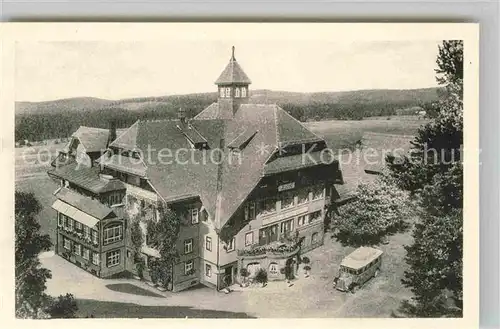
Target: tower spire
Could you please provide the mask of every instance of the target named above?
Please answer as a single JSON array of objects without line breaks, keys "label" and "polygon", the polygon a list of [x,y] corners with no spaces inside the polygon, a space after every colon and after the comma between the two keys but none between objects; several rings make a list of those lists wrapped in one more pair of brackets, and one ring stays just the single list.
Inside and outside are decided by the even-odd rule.
[{"label": "tower spire", "polygon": [[231,61],[236,61],[235,56],[235,46],[232,46],[232,54]]}]

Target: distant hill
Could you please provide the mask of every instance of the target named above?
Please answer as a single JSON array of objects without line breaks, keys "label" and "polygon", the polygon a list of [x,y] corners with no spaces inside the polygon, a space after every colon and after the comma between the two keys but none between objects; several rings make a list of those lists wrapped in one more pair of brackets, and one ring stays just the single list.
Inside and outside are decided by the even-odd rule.
[{"label": "distant hill", "polygon": [[15,114],[38,114],[58,112],[76,111],[97,109],[105,107],[114,102],[112,101],[98,98],[88,97],[79,97],[75,98],[62,99],[50,101],[36,102],[15,102]]},{"label": "distant hill", "polygon": [[[120,129],[128,127],[138,120],[155,120],[176,118],[179,108],[184,108],[187,118],[191,118],[217,100],[217,94],[213,92],[194,94],[136,98],[117,100],[108,100],[88,97],[72,98],[41,102],[17,102],[15,120],[15,141],[25,140],[36,141],[69,137],[81,125],[104,128],[109,127],[109,122],[114,121]],[[439,88],[427,88],[410,90],[366,90],[339,92],[306,93],[264,90],[255,90],[250,93],[250,103],[265,103],[278,104],[291,115],[300,121],[341,120],[360,120],[366,117],[386,117],[397,114],[398,110],[410,108],[438,100],[439,94]]]},{"label": "distant hill", "polygon": [[[250,103],[270,103],[300,105],[307,105],[315,103],[336,103],[348,106],[357,104],[384,103],[388,104],[397,103],[417,105],[421,102],[431,102],[437,100],[439,88],[421,88],[423,89],[400,90],[363,90],[340,92],[305,93],[267,90],[255,90],[251,91]],[[218,94],[214,93],[203,93],[154,97],[133,98],[118,100],[110,100],[88,97],[82,97],[40,102],[16,102],[16,115],[29,114],[41,114],[62,112],[102,110],[108,108],[116,108],[133,111],[154,110],[175,105],[182,106],[189,106],[190,101],[206,103],[215,102]]]}]

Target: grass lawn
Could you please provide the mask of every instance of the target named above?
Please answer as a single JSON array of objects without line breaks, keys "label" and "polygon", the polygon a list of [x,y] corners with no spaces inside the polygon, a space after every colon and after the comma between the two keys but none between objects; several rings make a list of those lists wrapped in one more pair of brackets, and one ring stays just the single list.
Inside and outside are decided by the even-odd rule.
[{"label": "grass lawn", "polygon": [[184,306],[146,306],[130,303],[110,302],[85,299],[77,299],[78,310],[77,317],[88,317],[92,316],[96,318],[187,318],[252,318],[244,312],[234,312],[215,310],[208,310],[200,309]]},{"label": "grass lawn", "polygon": [[15,188],[18,191],[33,193],[40,203],[42,208],[40,212],[37,216],[39,222],[41,226],[41,233],[49,235],[54,244],[56,240],[56,212],[50,207],[56,199],[52,193],[58,188],[58,184],[56,183],[45,174],[44,176],[35,177],[16,181]]},{"label": "grass lawn", "polygon": [[358,121],[342,120],[337,120],[313,122],[304,123],[306,126],[318,135],[326,139],[329,148],[335,151],[342,149],[349,149],[353,147],[356,142],[361,139],[364,133],[371,132],[404,135],[412,135],[416,134],[418,128],[423,124],[427,123],[429,120],[403,120],[395,118],[390,120],[372,119],[366,119]]}]

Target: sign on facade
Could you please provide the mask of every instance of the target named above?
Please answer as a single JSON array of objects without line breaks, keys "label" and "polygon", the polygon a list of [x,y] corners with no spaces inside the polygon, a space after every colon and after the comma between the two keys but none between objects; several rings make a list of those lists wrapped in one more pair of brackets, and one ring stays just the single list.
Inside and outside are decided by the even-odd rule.
[{"label": "sign on facade", "polygon": [[289,190],[294,188],[295,186],[295,182],[292,182],[284,184],[278,186],[278,192]]}]

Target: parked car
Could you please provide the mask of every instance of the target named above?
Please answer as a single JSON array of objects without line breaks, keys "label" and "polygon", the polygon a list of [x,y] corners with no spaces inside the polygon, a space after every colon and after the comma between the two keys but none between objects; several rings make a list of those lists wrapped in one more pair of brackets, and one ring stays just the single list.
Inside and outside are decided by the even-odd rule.
[{"label": "parked car", "polygon": [[334,286],[337,290],[354,292],[372,277],[376,277],[379,273],[381,268],[383,252],[381,250],[369,247],[360,247],[344,258],[341,263],[339,270],[334,280]]}]

